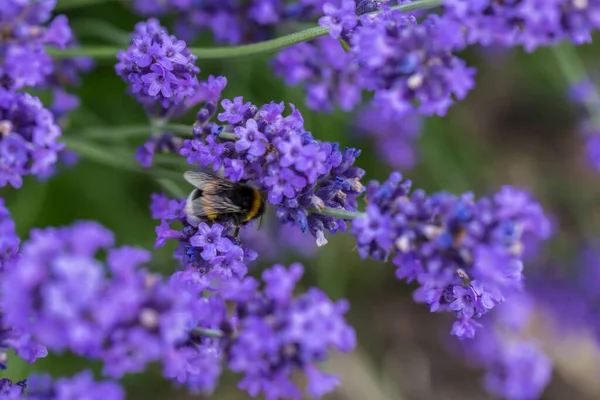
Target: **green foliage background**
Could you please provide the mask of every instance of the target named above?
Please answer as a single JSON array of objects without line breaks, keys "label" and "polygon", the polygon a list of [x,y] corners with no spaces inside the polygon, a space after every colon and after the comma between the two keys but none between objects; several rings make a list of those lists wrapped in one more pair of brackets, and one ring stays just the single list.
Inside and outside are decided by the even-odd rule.
[{"label": "green foliage background", "polygon": [[[598,207],[599,180],[583,159],[582,143],[575,133],[576,113],[565,98],[565,81],[549,49],[543,49],[528,55],[519,50],[475,49],[464,55],[469,63],[478,67],[478,85],[465,101],[451,109],[447,117],[429,119],[417,144],[421,162],[414,170],[402,171],[418,187],[431,191],[446,190],[455,193],[471,191],[481,196],[497,189],[503,184],[512,184],[529,188],[560,221],[562,232],[548,251],[568,266],[573,244],[579,237],[595,235],[599,225],[594,212]],[[349,368],[332,370],[343,374],[344,384],[354,388],[357,382],[372,382],[359,385],[359,392],[340,391],[329,398],[388,399],[483,399],[488,397],[480,388],[478,371],[469,369],[445,347],[450,327],[449,320],[412,303],[409,286],[393,278],[394,267],[373,261],[360,261],[348,235],[338,234],[312,259],[302,260],[307,270],[303,285],[318,285],[334,298],[348,297],[353,307],[349,317],[359,334],[359,356],[341,356]],[[155,223],[148,210],[150,194],[162,190],[152,176],[102,165],[84,159],[73,168],[65,169],[46,183],[27,178],[21,190],[1,189],[0,196],[5,198],[17,224],[19,234],[25,239],[32,228],[67,224],[80,219],[97,220],[115,232],[117,243],[153,248]],[[229,82],[224,96],[228,98],[240,95],[258,105],[275,100],[297,104],[305,117],[307,128],[319,139],[362,148],[363,152],[357,163],[368,171],[365,180],[385,179],[391,170],[379,160],[367,138],[358,136],[352,128],[353,115],[337,111],[329,115],[311,112],[304,105],[302,88],[288,88],[267,68],[271,54],[219,61],[199,61],[202,80],[209,75],[225,75]],[[64,130],[64,136],[77,137],[90,128],[102,128],[110,135],[111,127],[148,123],[141,107],[125,93],[126,86],[114,73],[114,61],[103,60],[83,80],[83,85],[75,90],[82,100],[82,107],[71,113]],[[97,26],[98,21],[105,21],[127,34],[139,20],[124,2],[94,0],[59,0],[58,10],[67,14],[78,36],[84,44],[106,44],[107,34],[120,37],[118,31],[106,31]],[[123,381],[130,399],[182,399],[191,396],[162,379],[157,366],[146,373],[130,376]],[[89,363],[67,354],[50,356],[30,366],[11,356],[9,371],[0,371],[0,375],[20,380],[32,372],[47,371],[54,376],[71,375]],[[566,393],[585,398],[589,393],[559,373],[547,393],[547,398],[559,398]],[[248,396],[235,390],[235,377],[226,373],[213,399],[242,399]],[[151,267],[168,275],[175,269],[168,247],[157,251]],[[116,140],[97,140],[99,145],[132,153],[145,138]],[[424,394],[411,376],[425,364],[428,376],[415,375],[428,380],[429,394]],[[585,46],[581,51],[592,66],[598,46]],[[210,36],[201,36],[193,45],[213,46]],[[287,263],[298,260],[295,254],[285,254],[280,261]],[[187,167],[183,158],[177,166],[168,166],[182,172]],[[49,104],[48,93],[37,93]],[[191,123],[191,115],[180,122]],[[175,183],[188,190],[182,180]],[[102,366],[93,364],[98,373]]]}]

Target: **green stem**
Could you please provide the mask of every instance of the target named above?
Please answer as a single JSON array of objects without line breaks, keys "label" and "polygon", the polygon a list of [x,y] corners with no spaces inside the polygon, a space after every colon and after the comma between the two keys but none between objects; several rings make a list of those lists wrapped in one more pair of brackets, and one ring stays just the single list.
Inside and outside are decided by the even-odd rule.
[{"label": "green stem", "polygon": [[[86,139],[101,140],[122,140],[139,137],[149,137],[158,130],[171,131],[177,134],[187,137],[192,137],[192,126],[184,124],[149,124],[142,124],[140,125],[110,126],[102,127],[91,127],[78,132],[77,135]],[[221,132],[219,135],[220,138],[226,140],[233,140],[237,139],[237,135],[232,132]]]},{"label": "green stem", "polygon": [[99,140],[104,139],[113,140],[117,139],[122,140],[143,136],[150,136],[151,132],[151,128],[147,123],[142,125],[109,126],[103,127],[93,127],[85,129],[77,133],[77,135],[89,139]]},{"label": "green stem", "polygon": [[[149,169],[145,169],[138,165],[133,158],[122,154],[118,154],[112,150],[108,150],[96,145],[92,145],[84,140],[64,137],[67,147],[72,150],[81,155],[82,157],[101,164],[130,171],[153,175],[163,187],[166,191],[179,198],[185,197],[183,192],[172,182],[182,178],[178,172],[159,169],[155,167]],[[307,209],[309,212],[321,215],[331,216],[335,218],[348,220],[353,219],[361,215],[363,213],[339,209],[327,207],[322,209],[312,208]]]},{"label": "green stem", "polygon": [[220,330],[214,329],[198,328],[194,328],[193,330],[192,328],[192,333],[199,336],[215,338],[220,338],[224,336],[224,332]]},{"label": "green stem", "polygon": [[363,214],[363,213],[359,212],[333,208],[327,207],[322,209],[312,208],[307,208],[307,211],[316,214],[328,216],[331,216],[338,219],[353,219]]},{"label": "green stem", "polygon": [[62,137],[69,149],[77,153],[85,159],[111,167],[117,168],[153,176],[163,188],[171,194],[178,197],[185,197],[182,191],[172,182],[180,181],[182,177],[180,173],[157,168],[146,169],[142,167],[129,155],[123,154],[112,149],[105,149],[99,146],[90,144],[84,140],[67,137]]},{"label": "green stem", "polygon": [[[61,12],[77,8],[84,7],[97,4],[111,2],[115,2],[115,0],[59,0],[57,4],[55,9],[57,12]],[[130,0],[120,0],[124,3],[129,2],[133,2]]]},{"label": "green stem", "polygon": [[[272,52],[300,43],[312,40],[318,37],[328,35],[329,29],[317,26],[277,38],[262,42],[238,46],[219,47],[211,48],[199,48],[193,47],[189,50],[200,59],[221,59],[246,56],[263,53]],[[54,48],[47,48],[47,53],[54,56],[60,57],[86,56],[96,58],[115,58],[116,54],[119,49],[116,47],[97,47],[83,46],[78,48],[62,50]],[[434,8],[442,5],[443,0],[416,0],[411,3],[390,7],[405,12],[409,12]],[[373,15],[377,14],[382,11],[377,11],[370,14]]]},{"label": "green stem", "polygon": [[[551,50],[556,60],[559,67],[569,84],[573,85],[585,79],[589,79],[586,70],[580,57],[573,45],[569,43],[564,43],[560,45],[551,47]],[[597,105],[600,100],[600,95],[594,85],[591,97],[584,100],[584,106],[595,127],[600,127],[600,114],[598,111]]]},{"label": "green stem", "polygon": [[116,45],[126,46],[130,42],[130,37],[129,33],[104,20],[96,18],[84,18],[75,20],[71,23],[71,27],[78,32],[78,38],[84,36],[95,37]]}]

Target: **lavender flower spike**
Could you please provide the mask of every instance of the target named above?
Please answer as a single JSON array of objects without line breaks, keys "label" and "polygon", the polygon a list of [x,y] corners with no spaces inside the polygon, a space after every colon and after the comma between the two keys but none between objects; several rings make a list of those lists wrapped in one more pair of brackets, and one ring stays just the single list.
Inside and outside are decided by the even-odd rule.
[{"label": "lavender flower spike", "polygon": [[354,220],[351,231],[357,240],[359,254],[363,257],[370,256],[384,261],[394,254],[392,262],[398,267],[396,275],[399,279],[418,280],[419,286],[414,295],[415,301],[428,304],[432,312],[454,312],[457,318],[451,333],[462,338],[474,336],[476,328],[481,325],[476,320],[522,288],[523,278],[523,265],[520,257],[523,247],[521,241],[525,235],[539,241],[547,238],[551,232],[550,225],[539,204],[531,200],[527,194],[507,186],[491,198],[483,198],[475,202],[471,193],[458,197],[445,193],[440,193],[429,196],[419,189],[410,194],[411,181],[402,182],[402,175],[394,172],[385,183],[371,182],[367,190],[368,205],[365,213]]},{"label": "lavender flower spike", "polygon": [[13,92],[0,87],[0,188],[10,184],[16,188],[21,187],[23,176],[32,174],[44,178],[52,169],[57,160],[58,152],[64,148],[64,144],[57,142],[61,135],[61,130],[54,120],[52,113],[43,106],[39,99],[24,92]]},{"label": "lavender flower spike", "polygon": [[338,378],[320,371],[316,365],[325,359],[330,348],[346,352],[352,350],[356,345],[355,331],[344,321],[343,314],[348,310],[348,304],[344,301],[333,302],[320,290],[312,288],[306,293],[296,297],[291,297],[295,284],[302,277],[303,269],[300,264],[293,264],[287,269],[280,264],[264,271],[263,278],[265,285],[263,292],[258,292],[248,295],[242,288],[255,288],[259,285],[250,277],[228,296],[236,303],[238,324],[236,334],[227,350],[228,365],[233,371],[243,373],[244,377],[237,387],[247,390],[253,398],[262,391],[267,399],[274,400],[281,398],[301,399],[301,391],[291,379],[294,370],[304,371],[308,378],[307,392],[314,398],[318,398],[331,391],[340,383]]},{"label": "lavender flower spike", "polygon": [[[304,129],[303,117],[292,104],[290,115],[283,116],[284,104],[274,102],[258,107],[242,100],[240,96],[233,100],[223,100],[221,104],[226,111],[217,115],[219,120],[229,123],[222,128],[204,116],[215,114],[214,105],[209,102],[200,111],[194,129],[195,139],[185,140],[180,153],[191,164],[197,163],[203,167],[213,163],[213,171],[224,165],[224,177],[235,181],[248,180],[266,194],[268,202],[277,207],[277,215],[282,222],[297,225],[303,231],[309,230],[315,237],[318,245],[326,244],[325,232],[335,233],[346,229],[346,221],[318,214],[313,210],[328,207],[356,212],[357,198],[364,190],[360,181],[365,171],[353,165],[361,151],[348,148],[342,151],[337,143],[320,142]],[[235,140],[223,140],[218,136],[222,129],[228,132],[236,132]],[[168,237],[172,234],[166,227],[164,232]],[[164,236],[162,228],[159,236]]]},{"label": "lavender flower spike", "polygon": [[201,71],[195,66],[196,58],[186,47],[185,42],[169,35],[156,19],[149,19],[148,21],[138,23],[132,36],[132,45],[125,51],[121,51],[116,55],[119,61],[115,68],[118,75],[129,84],[129,90],[139,102],[148,107],[152,106],[155,102],[161,105],[164,110],[158,117],[164,117],[169,109],[194,95],[199,85],[196,75]]}]

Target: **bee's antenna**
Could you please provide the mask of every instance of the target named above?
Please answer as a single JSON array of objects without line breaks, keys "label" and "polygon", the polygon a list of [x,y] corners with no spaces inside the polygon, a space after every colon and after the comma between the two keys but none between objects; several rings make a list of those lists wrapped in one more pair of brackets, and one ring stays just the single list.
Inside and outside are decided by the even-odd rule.
[{"label": "bee's antenna", "polygon": [[259,224],[257,230],[260,230],[262,224],[263,216],[261,215],[259,220]]}]

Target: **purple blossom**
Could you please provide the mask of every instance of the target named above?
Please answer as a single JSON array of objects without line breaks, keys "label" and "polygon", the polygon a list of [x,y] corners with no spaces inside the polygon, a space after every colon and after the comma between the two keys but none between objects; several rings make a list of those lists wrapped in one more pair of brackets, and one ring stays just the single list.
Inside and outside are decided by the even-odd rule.
[{"label": "purple blossom", "polygon": [[358,21],[355,11],[356,6],[354,0],[342,0],[339,8],[330,3],[325,3],[323,7],[324,16],[319,19],[319,25],[324,27],[329,28],[329,35],[334,39],[338,39],[343,32],[349,32],[357,25]]},{"label": "purple blossom", "polygon": [[[185,141],[180,152],[191,164],[197,163],[205,167],[210,163],[215,171],[224,165],[224,177],[236,181],[249,181],[266,195],[267,201],[278,207],[277,216],[282,222],[297,225],[303,231],[309,230],[317,239],[317,244],[326,244],[325,231],[334,232],[347,229],[343,220],[311,213],[310,209],[327,207],[355,211],[357,198],[363,191],[360,179],[364,173],[362,169],[352,166],[360,151],[347,148],[342,152],[337,143],[326,143],[315,140],[304,128],[304,121],[301,114],[292,105],[292,114],[283,117],[284,104],[275,102],[259,107],[245,102],[239,96],[234,102],[225,99],[222,103],[227,111],[218,115],[220,119],[234,125],[218,126],[204,115],[214,115],[214,103],[208,102],[198,113],[198,118],[194,128],[195,139]],[[229,136],[232,131],[236,132],[234,140],[219,137],[223,130]]]},{"label": "purple blossom", "polygon": [[184,214],[183,209],[185,205],[185,200],[169,199],[166,195],[162,194],[152,194],[151,199],[151,206],[150,204],[151,215],[153,219],[164,219],[169,222],[175,219],[181,218]]},{"label": "purple blossom", "polygon": [[597,290],[597,286],[600,281],[600,249],[598,239],[593,239],[583,244],[578,250],[578,257],[567,265],[545,264],[539,265],[532,275],[528,276],[528,286],[536,305],[543,309],[549,316],[555,320],[558,333],[564,333],[577,330],[586,330],[592,333],[596,341],[600,341],[600,333],[599,314],[597,306],[600,296]]},{"label": "purple blossom", "polygon": [[244,377],[237,387],[247,390],[251,397],[263,392],[268,399],[289,398],[300,398],[300,390],[291,379],[292,372],[297,369],[305,372],[309,378],[308,389],[312,395],[318,397],[332,390],[340,382],[337,378],[316,370],[316,364],[325,360],[329,347],[342,351],[351,351],[355,345],[355,334],[353,329],[347,325],[343,317],[348,308],[347,303],[343,301],[334,303],[320,290],[313,288],[306,293],[295,298],[291,297],[294,284],[302,273],[302,267],[294,264],[287,274],[280,265],[264,271],[263,276],[267,285],[264,294],[257,293],[244,301],[237,302],[238,324],[237,335],[227,353],[228,366],[235,372],[243,373]]},{"label": "purple blossom", "polygon": [[361,89],[356,82],[358,67],[350,54],[346,53],[337,41],[327,37],[322,37],[310,43],[300,43],[281,50],[272,63],[275,74],[282,77],[287,85],[293,85],[304,84],[306,89],[306,104],[309,109],[323,112],[331,112],[336,105],[346,112],[352,110],[361,99]]},{"label": "purple blossom", "polygon": [[125,399],[125,392],[117,382],[111,381],[95,381],[90,370],[85,370],[70,378],[58,378],[53,383],[50,375],[34,375],[27,380],[26,399],[39,400],[44,400],[50,398],[58,400],[68,400],[76,398],[85,398],[91,400],[98,400],[109,399],[120,400]]},{"label": "purple blossom", "polygon": [[[6,0],[0,7],[0,29],[3,33],[0,48],[2,59],[0,66],[0,86],[13,91],[28,86],[40,86],[46,83],[46,80],[53,71],[52,58],[45,53],[44,46],[48,45],[64,49],[72,39],[72,33],[69,27],[67,18],[63,15],[56,16],[53,20],[49,22],[52,12],[56,2],[52,0],[43,0],[32,3],[28,1]],[[47,22],[49,26],[44,26]]]},{"label": "purple blossom", "polygon": [[591,41],[591,32],[600,26],[600,3],[596,0],[590,0],[582,2],[567,0],[526,0],[515,2],[499,2],[491,0],[472,1],[458,0],[444,0],[445,18],[455,21],[465,28],[467,42],[471,44],[478,43],[485,46],[498,43],[507,46],[521,45],[529,52],[540,46],[554,45],[564,39],[569,39],[576,44],[580,44]]},{"label": "purple blossom", "polygon": [[267,140],[263,133],[258,130],[258,125],[254,119],[248,119],[245,127],[240,126],[235,128],[235,132],[239,139],[235,143],[235,147],[236,151],[241,152],[247,151],[249,155],[257,157],[261,156],[265,153]]},{"label": "purple blossom", "polygon": [[13,383],[10,379],[6,378],[0,378],[0,394],[1,398],[8,400],[12,400],[21,399],[23,394],[25,394],[25,390],[27,386],[27,380],[19,381]]},{"label": "purple blossom", "polygon": [[[473,340],[457,342],[458,348],[469,363],[482,367],[485,371],[483,383],[487,391],[495,397],[514,399],[536,399],[540,398],[551,377],[552,361],[543,352],[535,341],[521,338],[525,333],[533,315],[532,303],[534,299],[529,293],[522,293],[515,296],[513,301],[501,304],[498,309],[491,317]],[[468,329],[466,321],[455,321],[455,329]]]},{"label": "purple blossom", "polygon": [[368,206],[365,213],[354,220],[351,231],[357,240],[359,254],[364,258],[368,256],[385,261],[393,253],[393,262],[398,268],[395,275],[400,279],[417,280],[419,284],[414,296],[417,302],[428,304],[432,312],[443,312],[454,311],[459,319],[453,325],[452,334],[462,337],[473,337],[479,324],[476,320],[510,296],[522,289],[522,280],[521,241],[526,234],[539,241],[547,238],[551,234],[550,225],[539,204],[533,201],[526,193],[507,186],[491,198],[483,198],[475,202],[471,193],[458,197],[445,193],[428,195],[420,189],[410,193],[411,181],[402,182],[400,173],[393,173],[385,183],[371,182],[367,189]]},{"label": "purple blossom", "polygon": [[[153,218],[162,220],[160,224],[156,229],[157,238],[154,247],[161,247],[169,240],[176,239],[180,243],[175,252],[175,258],[179,261],[183,268],[178,275],[180,281],[203,281],[207,279],[219,278],[219,280],[228,280],[234,278],[243,278],[248,271],[247,262],[255,259],[257,255],[254,251],[237,243],[229,231],[231,227],[227,222],[223,224],[202,222],[195,218],[186,216],[183,210],[186,200],[172,200],[160,195],[153,195],[151,207]],[[172,229],[171,224],[177,221],[183,224],[183,230]]]},{"label": "purple blossom", "polygon": [[484,383],[487,390],[494,395],[507,398],[522,399],[538,399],[543,389],[549,383],[551,376],[551,361],[539,348],[535,343],[521,340],[503,348],[503,352],[489,370],[484,378]]},{"label": "purple blossom", "polygon": [[15,224],[11,217],[9,210],[4,206],[4,200],[0,197],[0,273],[3,273],[7,269],[11,268],[18,259],[18,254],[20,239],[16,232]]},{"label": "purple blossom", "polygon": [[[164,374],[171,378],[175,360],[190,356],[187,347],[204,346],[190,343],[190,330],[200,321],[207,326],[221,314],[214,304],[196,301],[199,288],[190,288],[176,278],[166,282],[139,267],[151,259],[148,251],[131,247],[114,248],[112,233],[94,222],[78,222],[74,226],[32,231],[30,240],[24,243],[18,266],[7,271],[3,277],[0,304],[3,311],[3,323],[12,327],[12,332],[28,331],[35,340],[56,352],[68,350],[91,359],[104,360],[104,374],[118,378],[127,373],[143,371],[149,362],[163,361]],[[39,347],[29,351],[28,360],[45,355]],[[106,262],[101,262],[94,257],[99,250],[107,253]],[[203,373],[204,369],[190,367],[189,376]],[[6,345],[21,351],[14,341],[9,335]],[[24,336],[17,344],[24,346],[29,336]]]},{"label": "purple blossom", "polygon": [[136,160],[145,168],[151,167],[153,160],[155,152],[156,153],[178,152],[182,145],[182,140],[171,133],[166,132],[161,135],[152,137],[144,144],[136,149]]},{"label": "purple blossom", "polygon": [[356,127],[357,133],[371,139],[378,154],[389,166],[402,170],[414,167],[418,160],[418,156],[415,148],[416,142],[421,132],[423,123],[422,118],[417,114],[406,114],[399,118],[384,112],[379,108],[371,106],[364,109],[359,113],[355,123]]},{"label": "purple blossom", "polygon": [[268,198],[269,202],[276,204],[281,203],[287,198],[293,198],[297,196],[296,191],[300,192],[306,185],[307,181],[305,177],[298,175],[292,170],[288,168],[284,168],[276,172],[276,175],[268,176],[264,179],[265,184],[269,190],[269,196]]},{"label": "purple blossom", "polygon": [[39,358],[44,358],[49,354],[46,348],[32,340],[31,335],[27,332],[9,325],[5,323],[4,318],[0,315],[0,370],[6,369],[7,367],[6,363],[8,358],[6,352],[7,350],[12,349],[21,358],[31,364]]},{"label": "purple blossom", "polygon": [[251,0],[244,2],[209,0],[203,1],[201,8],[195,0],[135,0],[134,9],[140,14],[146,16],[152,15],[156,16],[168,13],[175,16],[175,31],[177,35],[187,40],[192,40],[198,34],[207,30],[212,32],[214,39],[217,43],[233,44],[258,42],[271,38],[275,29],[286,21],[295,22],[312,22],[322,15],[322,11],[325,0],[303,0],[291,3],[287,3],[280,0]]},{"label": "purple blossom", "polygon": [[225,111],[218,114],[218,120],[222,122],[228,122],[233,125],[240,123],[244,118],[245,114],[249,109],[252,103],[248,102],[243,104],[243,97],[238,95],[233,101],[225,99],[220,103]]},{"label": "purple blossom", "polygon": [[271,268],[264,271],[262,277],[265,284],[265,294],[277,303],[285,303],[291,296],[296,283],[300,279],[304,272],[302,266],[298,263],[296,263],[289,266],[289,271],[282,265],[275,265]]},{"label": "purple blossom", "polygon": [[168,34],[165,28],[161,26],[157,20],[149,18],[148,22],[138,22],[132,35],[132,45],[125,51],[121,51],[116,55],[119,61],[115,67],[117,74],[130,85],[130,93],[135,95],[136,99],[145,106],[151,115],[155,112],[151,107],[156,103],[160,104],[163,109],[156,117],[164,117],[167,113],[172,114],[174,107],[194,96],[199,87],[199,83],[196,76],[200,71],[195,65],[196,57],[186,48],[185,43]]},{"label": "purple blossom", "polygon": [[458,312],[466,318],[472,318],[476,311],[477,299],[477,295],[471,286],[464,288],[460,286],[453,286],[453,292],[455,300],[449,304],[449,308],[454,311]]},{"label": "purple blossom", "polygon": [[217,251],[221,253],[227,253],[233,246],[232,240],[222,236],[224,227],[218,224],[214,224],[211,226],[203,222],[198,225],[196,234],[190,238],[190,244],[196,248],[200,248],[203,250],[199,253],[205,261],[210,261],[216,257]]},{"label": "purple blossom", "polygon": [[444,115],[455,99],[462,100],[474,85],[474,69],[466,67],[465,62],[453,55],[451,51],[460,49],[462,44],[460,40],[453,40],[460,32],[460,27],[432,14],[418,25],[414,16],[407,16],[398,10],[386,10],[374,16],[365,16],[361,18],[361,27],[354,32],[351,38],[351,53],[359,66],[357,83],[361,87],[375,92],[374,105],[381,109],[382,114],[399,117],[416,111],[424,115]]},{"label": "purple blossom", "polygon": [[56,142],[61,135],[61,130],[54,120],[52,113],[43,106],[39,99],[23,92],[12,92],[0,87],[0,188],[9,184],[18,189],[22,184],[22,177],[31,174],[40,177],[45,177],[52,169],[57,160],[58,152],[64,148],[64,144]]}]

